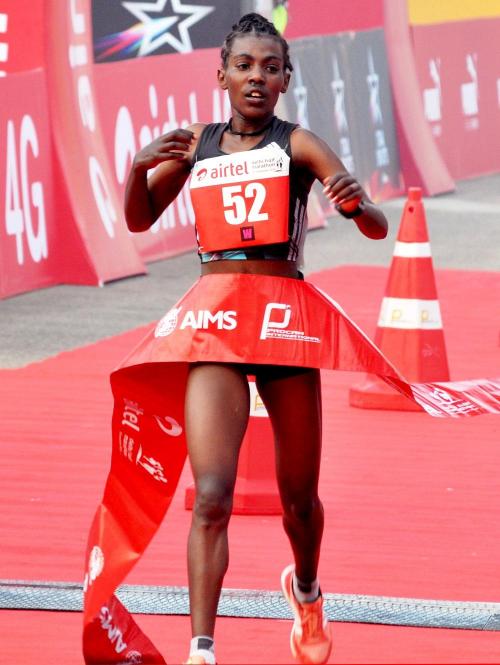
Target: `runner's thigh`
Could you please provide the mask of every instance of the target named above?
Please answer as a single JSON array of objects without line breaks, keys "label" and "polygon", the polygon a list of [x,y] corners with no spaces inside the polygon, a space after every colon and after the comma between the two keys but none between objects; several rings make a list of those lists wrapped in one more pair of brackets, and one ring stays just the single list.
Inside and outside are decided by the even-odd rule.
[{"label": "runner's thigh", "polygon": [[277,479],[282,499],[286,501],[295,501],[302,494],[306,500],[317,493],[321,450],[321,387],[319,370],[294,368],[266,368],[257,375],[257,387],[269,414],[272,424],[275,438]]}]

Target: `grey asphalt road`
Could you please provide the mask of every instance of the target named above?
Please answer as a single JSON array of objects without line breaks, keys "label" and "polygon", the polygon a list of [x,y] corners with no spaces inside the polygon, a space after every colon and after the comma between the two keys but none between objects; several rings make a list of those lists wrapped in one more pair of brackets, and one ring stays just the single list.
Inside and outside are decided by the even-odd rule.
[{"label": "grey asphalt road", "polygon": [[[16,368],[78,346],[84,345],[160,318],[193,282],[199,274],[199,261],[194,251],[174,258],[149,264],[147,275],[124,279],[98,287],[62,285],[19,295],[0,302],[0,368]],[[435,269],[447,268],[497,271],[500,280],[500,173],[457,183],[455,192],[424,200]],[[305,274],[345,264],[374,265],[390,265],[405,199],[399,198],[384,203],[380,206],[389,218],[390,232],[385,241],[372,241],[363,237],[352,223],[339,217],[330,219],[327,228],[310,231],[306,243]]]}]

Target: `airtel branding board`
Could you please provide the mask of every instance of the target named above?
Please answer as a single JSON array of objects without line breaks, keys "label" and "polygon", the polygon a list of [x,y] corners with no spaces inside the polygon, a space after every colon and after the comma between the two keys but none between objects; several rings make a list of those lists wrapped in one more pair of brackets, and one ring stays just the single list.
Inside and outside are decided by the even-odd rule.
[{"label": "airtel branding board", "polygon": [[57,283],[57,251],[56,242],[57,232],[53,211],[53,188],[50,137],[45,78],[42,69],[22,74],[8,75],[0,79],[0,92],[2,99],[0,108],[0,297]]},{"label": "airtel branding board", "polygon": [[44,0],[32,0],[28,2],[17,0],[3,0],[0,4],[0,77],[14,73],[32,70],[44,66]]},{"label": "airtel branding board", "polygon": [[425,116],[447,166],[452,176],[457,179],[498,171],[500,167],[500,134],[498,130],[500,119],[500,61],[498,57],[498,36],[500,32],[500,18],[496,19],[458,21],[412,26],[412,36]]},{"label": "airtel branding board", "polygon": [[316,35],[328,35],[342,32],[368,30],[383,27],[384,0],[348,0],[313,0],[293,0],[288,3],[288,21],[285,32],[285,38],[290,39]]}]

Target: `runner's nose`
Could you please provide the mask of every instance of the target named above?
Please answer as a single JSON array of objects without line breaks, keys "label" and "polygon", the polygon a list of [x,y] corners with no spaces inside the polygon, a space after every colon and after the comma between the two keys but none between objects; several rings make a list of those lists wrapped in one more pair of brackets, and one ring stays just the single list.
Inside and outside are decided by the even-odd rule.
[{"label": "runner's nose", "polygon": [[264,72],[260,67],[253,67],[251,71],[250,72],[249,81],[255,83],[262,83],[265,81],[265,77]]}]

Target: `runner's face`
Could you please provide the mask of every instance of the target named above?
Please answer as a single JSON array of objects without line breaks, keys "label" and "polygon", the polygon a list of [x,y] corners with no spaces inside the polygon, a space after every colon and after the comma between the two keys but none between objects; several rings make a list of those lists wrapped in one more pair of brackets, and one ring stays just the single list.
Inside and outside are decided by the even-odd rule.
[{"label": "runner's face", "polygon": [[253,119],[258,119],[272,115],[280,93],[286,91],[289,79],[289,73],[285,72],[283,48],[279,40],[272,37],[249,35],[235,38],[226,67],[218,72],[219,83],[222,89],[228,90],[232,108],[236,113],[244,118]]}]

